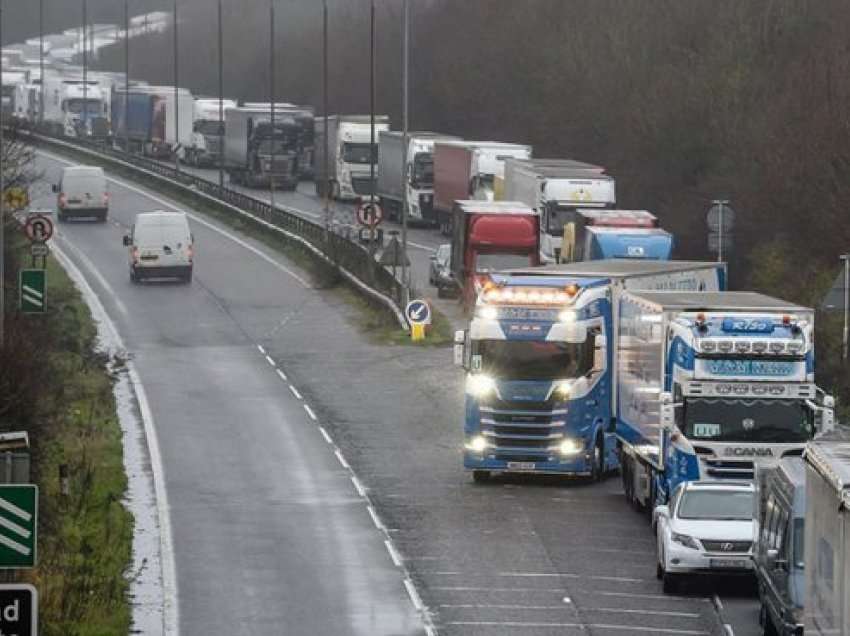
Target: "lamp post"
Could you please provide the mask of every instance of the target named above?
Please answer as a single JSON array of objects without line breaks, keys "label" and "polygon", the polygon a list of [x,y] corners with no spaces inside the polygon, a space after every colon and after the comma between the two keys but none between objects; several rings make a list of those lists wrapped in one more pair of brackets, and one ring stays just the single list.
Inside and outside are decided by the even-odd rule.
[{"label": "lamp post", "polygon": [[125,153],[129,153],[129,80],[129,8],[128,6],[129,0],[124,0],[125,53],[124,68],[125,74],[123,127],[124,127],[124,145]]},{"label": "lamp post", "polygon": [[173,70],[174,82],[174,114],[175,118],[174,125],[175,134],[174,147],[175,156],[174,157],[176,171],[180,172],[179,155],[180,138],[179,119],[179,111],[178,67],[178,0],[174,0],[173,5],[173,50],[174,66]]},{"label": "lamp post", "polygon": [[274,181],[275,165],[275,54],[274,50],[275,42],[275,21],[274,0],[269,0],[270,21],[269,74],[270,110],[271,134],[271,167],[269,180],[270,188],[270,203],[273,210],[275,206],[275,185]]},{"label": "lamp post", "polygon": [[81,130],[84,131],[86,126],[88,105],[87,100],[87,71],[88,31],[87,0],[82,0],[82,37],[83,59],[83,101],[81,119]]},{"label": "lamp post", "polygon": [[222,191],[224,187],[223,152],[224,148],[224,120],[223,97],[223,31],[222,8],[222,0],[218,0],[217,12],[218,14],[218,80],[219,102],[219,151],[218,156],[219,186]]},{"label": "lamp post", "polygon": [[[410,27],[409,0],[403,0],[403,49],[402,53],[403,67],[402,79],[403,141],[403,147],[406,153],[409,131],[409,43]],[[402,301],[405,306],[409,300],[410,290],[407,257],[408,248],[407,243],[408,219],[408,198],[404,195],[402,206],[402,285],[404,297]],[[401,174],[405,176],[406,155],[403,160]]]},{"label": "lamp post", "polygon": [[844,286],[843,321],[842,344],[842,358],[846,363],[848,356],[848,329],[850,326],[850,254],[844,254],[839,257],[843,261],[844,267]]},{"label": "lamp post", "polygon": [[43,0],[39,0],[39,63],[40,77],[39,100],[39,126],[43,125],[44,95],[44,13]]},{"label": "lamp post", "polygon": [[330,212],[329,161],[329,144],[328,131],[329,123],[328,100],[328,9],[327,0],[323,0],[323,101],[324,129],[323,182],[322,190],[323,194],[324,213],[326,230],[330,232],[331,226]]},{"label": "lamp post", "polygon": [[[2,99],[0,99],[0,347],[4,347],[5,339],[5,225],[6,220],[5,211],[5,203],[2,196],[5,189],[4,179],[5,163],[5,152],[3,128],[3,108]],[[2,16],[3,4],[3,0],[0,0],[0,51],[2,51],[2,29],[3,21]],[[0,76],[2,76],[2,55],[0,55]]]}]

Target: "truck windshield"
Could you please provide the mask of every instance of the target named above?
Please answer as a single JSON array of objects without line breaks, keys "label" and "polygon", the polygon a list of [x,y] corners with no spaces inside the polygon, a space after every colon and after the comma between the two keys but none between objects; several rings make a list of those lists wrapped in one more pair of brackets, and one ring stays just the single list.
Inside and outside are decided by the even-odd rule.
[{"label": "truck windshield", "polygon": [[[65,110],[70,113],[77,114],[83,114],[84,100],[82,99],[70,99],[65,101]],[[87,115],[97,115],[101,113],[101,104],[100,100],[87,99],[85,102],[85,110]]]},{"label": "truck windshield", "polygon": [[434,177],[433,157],[431,153],[418,153],[414,159],[412,177],[412,185],[419,187],[429,187],[433,185]]},{"label": "truck windshield", "polygon": [[530,255],[502,254],[482,254],[476,254],[475,272],[480,273],[498,271],[516,268],[522,268],[535,265]]},{"label": "truck windshield", "polygon": [[530,341],[481,340],[473,342],[473,356],[480,356],[480,367],[482,372],[502,380],[549,380],[579,377],[589,373],[593,366],[593,345],[586,342],[579,344],[559,342]]},{"label": "truck windshield", "polygon": [[728,520],[751,520],[753,511],[753,495],[751,491],[731,491],[727,489],[718,489],[716,490],[692,490],[684,492],[681,497],[677,515],[679,519]]},{"label": "truck windshield", "polygon": [[565,224],[576,221],[576,208],[572,207],[559,207],[553,205],[549,207],[547,217],[547,233],[554,236],[562,236]]},{"label": "truck windshield", "polygon": [[687,398],[684,407],[684,434],[692,440],[735,442],[769,442],[792,443],[802,442],[811,438],[814,432],[812,417],[802,401],[773,399],[749,399]]},{"label": "truck windshield", "polygon": [[378,150],[377,145],[373,146],[368,143],[343,143],[343,159],[345,163],[364,164],[377,163]]},{"label": "truck windshield", "polygon": [[222,122],[205,120],[206,121],[199,121],[195,123],[195,131],[206,136],[218,136],[224,132],[224,126]]},{"label": "truck windshield", "polygon": [[258,149],[258,154],[262,155],[281,154],[291,152],[291,142],[288,140],[274,139],[276,140],[264,139],[260,143]]}]

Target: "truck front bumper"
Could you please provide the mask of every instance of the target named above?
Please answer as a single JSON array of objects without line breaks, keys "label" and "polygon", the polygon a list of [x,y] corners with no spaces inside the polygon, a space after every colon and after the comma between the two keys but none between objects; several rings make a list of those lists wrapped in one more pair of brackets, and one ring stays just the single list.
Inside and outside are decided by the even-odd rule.
[{"label": "truck front bumper", "polygon": [[576,457],[567,457],[563,458],[542,455],[538,458],[527,457],[527,461],[517,461],[513,459],[501,458],[487,454],[478,454],[469,450],[464,450],[464,469],[471,471],[485,471],[499,473],[557,474],[580,476],[589,476],[592,472],[592,458],[583,454]]}]

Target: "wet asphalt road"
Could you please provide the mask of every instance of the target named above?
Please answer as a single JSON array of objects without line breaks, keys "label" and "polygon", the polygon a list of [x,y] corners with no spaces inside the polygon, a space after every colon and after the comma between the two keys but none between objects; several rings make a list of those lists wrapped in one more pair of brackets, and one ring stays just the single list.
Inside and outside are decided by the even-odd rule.
[{"label": "wet asphalt road", "polygon": [[[401,636],[424,633],[422,623],[406,593],[400,569],[395,566],[351,478],[295,393],[257,349],[257,342],[299,310],[329,311],[320,293],[306,287],[290,274],[200,223],[190,222],[197,242],[197,269],[192,285],[173,283],[130,284],[122,237],[136,212],[167,207],[113,183],[110,221],[104,224],[82,221],[59,225],[58,246],[77,264],[103,302],[134,359],[150,403],[162,453],[175,551],[181,633],[185,635],[240,634],[336,634]],[[49,180],[55,181],[57,163],[40,160]],[[44,196],[35,205],[49,205],[52,197]]]},{"label": "wet asphalt road", "polygon": [[[352,309],[332,293],[305,289],[282,270],[191,220],[197,241],[196,279],[190,287],[174,285],[132,287],[128,281],[120,228],[79,223],[62,226],[63,241],[80,249],[71,253],[99,291],[134,354],[153,407],[163,451],[174,527],[183,633],[401,634],[422,632],[400,579],[352,484],[298,400],[255,347],[262,346],[340,448],[366,490],[441,635],[691,634],[722,634],[710,597],[724,582],[713,582],[687,590],[681,597],[665,596],[654,576],[654,542],[647,520],[625,506],[616,476],[596,485],[573,480],[516,478],[476,486],[462,470],[460,451],[462,400],[461,374],[452,368],[450,349],[414,349],[374,344],[358,330]],[[126,225],[131,211],[162,206],[114,186],[112,219]],[[363,631],[370,618],[380,628]],[[324,623],[309,632],[310,620]]]}]

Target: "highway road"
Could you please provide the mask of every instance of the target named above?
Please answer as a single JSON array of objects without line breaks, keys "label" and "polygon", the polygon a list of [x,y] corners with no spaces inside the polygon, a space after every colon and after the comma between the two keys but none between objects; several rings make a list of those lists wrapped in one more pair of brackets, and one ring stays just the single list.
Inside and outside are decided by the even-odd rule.
[{"label": "highway road", "polygon": [[[511,478],[475,485],[461,468],[462,374],[451,366],[451,350],[379,345],[358,329],[356,311],[331,291],[310,288],[309,275],[250,239],[236,236],[196,214],[190,220],[198,246],[193,284],[130,284],[121,237],[135,212],[169,206],[140,189],[113,184],[113,210],[106,226],[84,222],[62,224],[57,242],[86,274],[121,332],[145,384],[161,446],[173,528],[181,628],[184,634],[424,634],[419,608],[444,636],[538,636],[643,634],[702,635],[724,634],[711,596],[730,585],[720,580],[686,589],[681,596],[665,596],[655,576],[654,540],[647,519],[627,508],[615,475],[600,483],[563,479]],[[744,595],[731,607],[735,634],[754,634],[751,597]],[[56,174],[57,162],[41,159],[49,177]]]},{"label": "highway road", "polygon": [[[180,633],[187,634],[355,634],[360,636],[423,634],[423,624],[405,590],[402,570],[395,566],[385,544],[386,536],[374,526],[365,501],[351,481],[352,474],[325,439],[297,391],[256,346],[271,333],[285,334],[284,322],[299,312],[322,313],[334,310],[308,280],[246,240],[235,241],[211,224],[191,222],[198,249],[196,280],[189,286],[174,283],[134,285],[129,282],[126,251],[120,240],[137,212],[172,207],[139,191],[111,183],[112,205],[108,224],[80,221],[60,225],[56,244],[81,269],[120,332],[144,384],[159,441],[169,502],[177,580]],[[42,159],[38,164],[55,183],[59,163]],[[52,197],[43,197],[35,205],[50,205]]]}]

